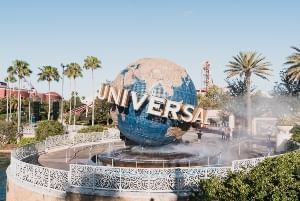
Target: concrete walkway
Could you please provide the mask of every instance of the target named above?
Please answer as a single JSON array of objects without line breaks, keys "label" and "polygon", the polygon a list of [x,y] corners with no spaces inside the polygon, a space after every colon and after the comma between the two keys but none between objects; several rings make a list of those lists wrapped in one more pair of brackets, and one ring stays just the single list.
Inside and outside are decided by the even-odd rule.
[{"label": "concrete walkway", "polygon": [[[258,136],[244,137],[240,139],[232,139],[228,141],[222,139],[221,134],[203,133],[200,140],[192,136],[192,133],[188,133],[189,137],[188,137],[191,141],[187,143],[183,143],[185,147],[192,150],[192,152],[202,154],[209,156],[213,156],[217,154],[222,154],[222,159],[225,159],[224,164],[230,165],[232,160],[257,157],[265,155],[273,149],[274,143],[273,138],[269,142],[267,138]],[[91,144],[93,145],[86,144],[79,147],[64,147],[60,149],[56,150],[51,150],[44,154],[40,155],[38,161],[40,165],[52,168],[60,169],[65,170],[69,170],[69,164],[90,164],[93,162],[89,159],[96,154],[115,149],[116,148],[121,148],[125,147],[125,143],[123,141],[119,141],[114,143],[108,144]]]},{"label": "concrete walkway", "polygon": [[119,148],[125,146],[124,142],[120,141],[118,142],[109,143],[105,144],[91,145],[86,145],[78,147],[65,147],[62,149],[54,151],[51,151],[41,155],[40,156],[38,160],[39,164],[43,166],[53,168],[65,170],[69,170],[69,165],[72,164],[88,164],[91,162],[90,159],[95,154],[103,152],[107,150],[111,150],[115,148]]}]

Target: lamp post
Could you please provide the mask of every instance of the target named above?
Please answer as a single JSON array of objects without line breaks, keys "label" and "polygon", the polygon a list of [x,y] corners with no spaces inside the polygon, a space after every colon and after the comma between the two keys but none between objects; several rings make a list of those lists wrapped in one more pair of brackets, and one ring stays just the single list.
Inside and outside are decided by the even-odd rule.
[{"label": "lamp post", "polygon": [[61,101],[61,122],[63,125],[63,109],[64,95],[63,96],[64,90],[64,68],[67,66],[61,63],[62,71],[62,86]]}]

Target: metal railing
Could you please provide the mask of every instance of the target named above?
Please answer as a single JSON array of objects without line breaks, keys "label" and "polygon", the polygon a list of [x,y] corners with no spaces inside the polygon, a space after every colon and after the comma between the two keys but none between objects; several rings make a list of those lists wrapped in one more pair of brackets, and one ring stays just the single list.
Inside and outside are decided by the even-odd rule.
[{"label": "metal railing", "polygon": [[86,165],[70,164],[69,171],[45,167],[25,162],[31,158],[36,158],[42,153],[55,148],[65,146],[71,146],[75,144],[95,143],[99,143],[114,141],[119,138],[119,131],[115,129],[111,129],[101,133],[70,135],[65,135],[49,137],[44,141],[39,143],[27,145],[16,149],[11,156],[11,163],[9,169],[10,175],[21,183],[30,184],[39,189],[52,190],[57,192],[64,193],[68,191],[70,187],[81,192],[90,193],[99,190],[105,190],[123,192],[134,191],[157,192],[188,192],[193,188],[197,186],[197,182],[201,179],[206,179],[212,176],[225,177],[231,171],[239,171],[242,169],[249,169],[255,167],[259,162],[263,161],[266,157],[238,160],[232,161],[232,165],[227,167],[197,167],[163,168],[137,168],[115,167]]}]

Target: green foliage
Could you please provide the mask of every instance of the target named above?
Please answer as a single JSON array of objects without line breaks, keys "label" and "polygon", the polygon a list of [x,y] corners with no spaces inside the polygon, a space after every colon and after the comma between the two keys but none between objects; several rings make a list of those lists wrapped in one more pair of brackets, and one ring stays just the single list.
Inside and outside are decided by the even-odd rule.
[{"label": "green foliage", "polygon": [[5,98],[1,99],[0,100],[0,114],[6,114],[6,109],[7,103],[6,102],[6,98],[4,99]]},{"label": "green foliage", "polygon": [[[225,82],[226,80],[228,91],[229,89],[229,94],[232,96],[236,97],[237,96],[242,96],[246,95],[247,89],[247,87],[245,81],[244,81],[240,79],[236,79],[232,80],[226,79]],[[251,91],[252,93],[255,89],[255,87],[251,86]]]},{"label": "green foliage", "polygon": [[295,201],[300,199],[300,151],[293,151],[295,152],[290,152],[284,155],[273,158],[269,158],[259,164],[254,168],[249,171],[244,171],[236,173],[231,173],[224,179],[214,177],[206,180],[200,180],[198,192],[193,192],[190,197],[190,201],[205,200],[209,201],[212,200],[225,201],[229,200],[236,201],[259,200],[290,201],[288,200]]},{"label": "green foliage", "polygon": [[300,79],[300,49],[296,47],[291,47],[292,49],[296,51],[296,52],[287,57],[287,62],[285,64],[289,66],[287,71],[287,75],[289,76],[291,80],[299,81]]},{"label": "green foliage", "polygon": [[16,124],[12,122],[0,121],[0,144],[4,144],[11,143],[15,142],[17,135],[17,128]]},{"label": "green foliage", "polygon": [[291,130],[290,132],[294,135],[292,135],[292,140],[297,142],[300,143],[300,125],[296,125],[298,126],[294,126]]},{"label": "green foliage", "polygon": [[277,125],[282,126],[293,126],[294,122],[295,123],[292,117],[287,115],[281,115],[277,120]]},{"label": "green foliage", "polygon": [[214,109],[218,109],[222,108],[229,98],[229,96],[227,93],[223,92],[223,90],[215,85],[212,85],[204,95],[202,94],[197,98],[199,98],[198,102],[200,107]]},{"label": "green foliage", "polygon": [[300,93],[300,81],[291,79],[291,76],[288,75],[288,70],[286,69],[282,69],[284,70],[280,71],[280,78],[281,82],[280,83],[276,82],[274,87],[273,89],[274,95],[281,96],[298,96]]},{"label": "green foliage", "polygon": [[269,67],[271,66],[270,62],[265,61],[265,56],[264,58],[261,54],[257,54],[256,52],[240,52],[238,55],[233,57],[233,61],[230,61],[228,65],[227,64],[227,68],[224,72],[227,74],[227,78],[230,78],[236,76],[240,76],[240,77],[244,76],[244,78],[247,90],[251,87],[247,85],[251,83],[247,81],[248,77],[250,79],[251,74],[254,74],[261,78],[266,79],[267,79],[266,75],[267,76],[271,75],[271,70]]},{"label": "green foliage", "polygon": [[79,98],[77,91],[76,93],[72,92],[72,95],[69,101],[65,101],[68,102],[68,109],[67,109],[69,112],[69,104],[71,100],[72,106],[73,107],[72,110],[74,107],[74,100],[76,95],[76,100],[75,101],[76,103],[75,108],[82,106],[82,103],[80,97]]},{"label": "green foliage", "polygon": [[91,126],[85,127],[79,130],[78,133],[84,133],[97,132],[101,132],[105,129],[100,125],[94,125],[96,126]]},{"label": "green foliage", "polygon": [[[68,125],[69,121],[69,116],[70,118],[69,112],[65,115],[64,116],[64,120]],[[80,116],[76,115],[75,117],[76,125],[80,120],[81,122],[80,117]],[[72,124],[74,116],[75,115],[71,114],[71,124]],[[83,125],[81,123],[78,124]]]},{"label": "green foliage", "polygon": [[72,62],[74,63],[67,64],[67,68],[65,69],[64,74],[69,78],[77,79],[75,78],[79,77],[82,77],[82,70],[79,64]]},{"label": "green foliage", "polygon": [[27,144],[31,144],[37,142],[36,138],[26,138],[22,137],[19,142],[18,145],[18,146],[22,146]]},{"label": "green foliage", "polygon": [[[95,123],[100,124],[106,124],[108,125],[111,119],[110,112],[110,104],[103,100],[101,100],[97,97],[95,100]],[[92,117],[91,116],[91,109],[88,115],[89,120],[91,121]]]},{"label": "green foliage", "polygon": [[6,114],[0,114],[0,121],[5,121],[6,119]]},{"label": "green foliage", "polygon": [[56,121],[50,120],[45,120],[47,121],[42,121],[38,122],[38,123],[37,127],[35,131],[36,135],[36,139],[39,141],[41,141],[45,139],[49,136],[60,135],[64,133],[64,129],[62,124]]},{"label": "green foliage", "polygon": [[40,72],[39,74],[38,72],[38,81],[45,81],[49,82],[54,81],[59,81],[60,76],[57,68],[56,67],[48,66],[43,66],[43,68],[39,68]]},{"label": "green foliage", "polygon": [[85,60],[84,58],[84,65],[83,67],[88,70],[90,69],[92,70],[96,70],[97,68],[101,68],[101,62],[97,57],[93,56],[87,56]]}]

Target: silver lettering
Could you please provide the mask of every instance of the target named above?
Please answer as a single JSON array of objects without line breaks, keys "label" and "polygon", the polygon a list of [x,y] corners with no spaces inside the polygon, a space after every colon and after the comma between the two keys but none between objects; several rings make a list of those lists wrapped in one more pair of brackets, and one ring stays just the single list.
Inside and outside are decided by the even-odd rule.
[{"label": "silver lettering", "polygon": [[118,93],[117,93],[115,88],[111,86],[109,90],[108,98],[107,99],[109,100],[106,100],[110,103],[115,103],[116,105],[120,105],[121,97],[122,99],[122,94],[123,90],[122,89],[118,90]]},{"label": "silver lettering", "polygon": [[165,104],[165,102],[166,100],[162,98],[151,96],[149,101],[147,113],[150,114],[157,116],[159,116],[159,118],[162,114],[162,112],[160,108],[160,105]]},{"label": "silver lettering", "polygon": [[135,111],[136,109],[136,111],[140,109],[140,108],[146,100],[147,100],[148,96],[147,94],[144,94],[142,98],[139,100],[138,101],[137,93],[133,91],[131,91],[131,95],[133,103],[133,107]]},{"label": "silver lettering", "polygon": [[183,115],[181,116],[181,120],[185,121],[186,122],[191,122],[193,119],[193,115],[191,111],[190,110],[194,111],[195,107],[194,109],[194,106],[187,104],[188,105],[183,105],[182,108]]},{"label": "silver lettering", "polygon": [[167,100],[164,112],[163,117],[167,118],[169,117],[169,113],[171,113],[171,119],[178,120],[177,112],[179,112],[181,107],[181,103],[180,102],[170,101],[172,100]]},{"label": "silver lettering", "polygon": [[109,90],[109,88],[110,86],[106,84],[101,84],[101,87],[99,93],[99,98],[100,100],[104,100],[107,99],[108,94]]}]

